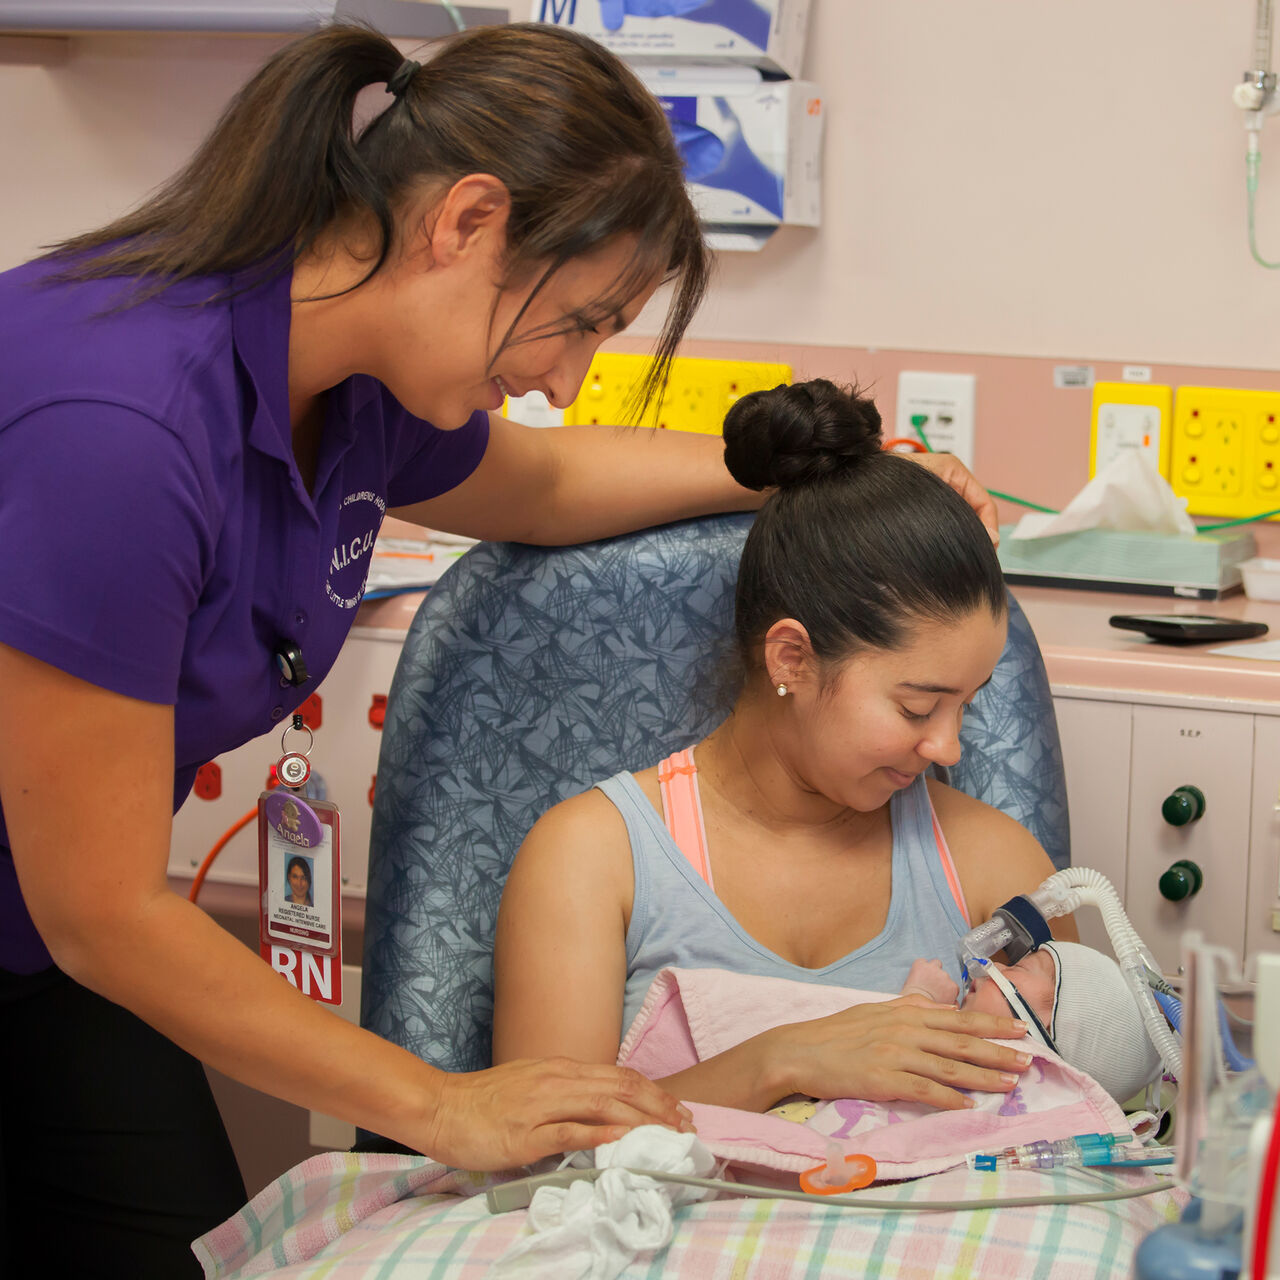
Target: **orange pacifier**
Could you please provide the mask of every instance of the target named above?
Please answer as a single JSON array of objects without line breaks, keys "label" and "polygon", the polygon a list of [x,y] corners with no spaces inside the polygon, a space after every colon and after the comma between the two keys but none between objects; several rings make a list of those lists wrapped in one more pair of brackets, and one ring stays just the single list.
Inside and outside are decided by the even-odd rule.
[{"label": "orange pacifier", "polygon": [[804,1192],[816,1195],[834,1195],[861,1189],[871,1184],[876,1179],[877,1169],[875,1159],[865,1154],[846,1155],[842,1143],[830,1138],[827,1143],[826,1162],[800,1174],[799,1185]]}]

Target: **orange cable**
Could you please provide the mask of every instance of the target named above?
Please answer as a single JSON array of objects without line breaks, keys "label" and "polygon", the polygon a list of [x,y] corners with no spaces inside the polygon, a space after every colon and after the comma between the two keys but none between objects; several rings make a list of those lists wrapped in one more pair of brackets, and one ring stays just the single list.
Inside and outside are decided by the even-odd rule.
[{"label": "orange cable", "polygon": [[216,858],[229,841],[243,828],[258,815],[256,806],[234,823],[216,842],[202,862],[193,881],[189,894],[189,901],[195,903],[206,876]]}]

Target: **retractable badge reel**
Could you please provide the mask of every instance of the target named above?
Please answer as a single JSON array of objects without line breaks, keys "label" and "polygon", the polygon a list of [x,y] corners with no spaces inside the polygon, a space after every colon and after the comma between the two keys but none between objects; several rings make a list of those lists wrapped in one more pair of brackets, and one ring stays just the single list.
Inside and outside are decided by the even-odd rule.
[{"label": "retractable badge reel", "polygon": [[274,770],[280,787],[261,792],[258,803],[260,922],[260,951],[263,959],[306,995],[323,1003],[341,1004],[341,941],[340,816],[335,803],[309,798],[302,793],[312,773],[310,757],[315,735],[296,713],[281,736],[281,755]]}]

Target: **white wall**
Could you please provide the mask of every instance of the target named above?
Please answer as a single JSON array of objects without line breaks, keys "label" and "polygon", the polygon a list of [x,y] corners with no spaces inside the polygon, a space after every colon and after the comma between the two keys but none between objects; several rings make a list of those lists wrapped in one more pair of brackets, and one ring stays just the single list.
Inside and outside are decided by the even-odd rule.
[{"label": "white wall", "polygon": [[[1280,369],[1274,299],[1280,298],[1280,275],[1253,265],[1244,233],[1243,126],[1229,96],[1250,55],[1253,0],[1079,0],[1051,5],[1004,0],[815,0],[806,73],[821,84],[827,111],[825,224],[818,232],[784,228],[759,255],[724,256],[715,292],[694,329],[703,338]],[[77,38],[63,66],[26,66],[0,60],[0,161],[7,199],[0,203],[0,267],[15,264],[49,241],[100,222],[138,199],[182,162],[233,90],[276,44],[264,39],[121,35]],[[1265,129],[1259,230],[1264,252],[1280,259],[1280,124]],[[513,17],[528,14],[527,0],[510,0]]]},{"label": "white wall", "polygon": [[[1253,0],[1073,0],[1052,4],[983,0],[815,0],[805,75],[819,82],[826,105],[824,226],[817,232],[784,228],[756,259],[724,257],[716,294],[696,324],[697,336],[857,346],[1280,368],[1280,274],[1254,265],[1246,247],[1242,118],[1229,97],[1251,54]],[[1280,123],[1279,116],[1263,132],[1263,179],[1259,197],[1261,251],[1280,260]]]}]

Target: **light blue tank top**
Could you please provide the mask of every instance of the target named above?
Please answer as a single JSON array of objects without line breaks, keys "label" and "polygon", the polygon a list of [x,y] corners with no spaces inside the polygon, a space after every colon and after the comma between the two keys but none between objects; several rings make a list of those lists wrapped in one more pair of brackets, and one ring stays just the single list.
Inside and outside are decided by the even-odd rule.
[{"label": "light blue tank top", "polygon": [[921,956],[937,958],[955,980],[960,978],[955,944],[969,929],[950,891],[933,831],[932,809],[924,776],[891,797],[892,855],[890,904],[883,931],[853,952],[822,968],[811,969],[786,961],[749,936],[696,872],[671,837],[662,818],[630,773],[621,773],[597,785],[624,817],[631,845],[635,882],[633,907],[626,939],[628,976],[625,985],[623,1031],[630,1027],[656,974],[665,967],[718,968],[735,972],[875,991],[896,992],[904,982],[912,961]]}]

